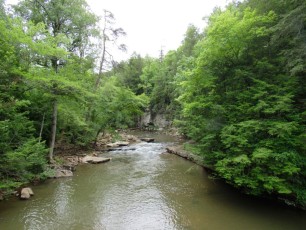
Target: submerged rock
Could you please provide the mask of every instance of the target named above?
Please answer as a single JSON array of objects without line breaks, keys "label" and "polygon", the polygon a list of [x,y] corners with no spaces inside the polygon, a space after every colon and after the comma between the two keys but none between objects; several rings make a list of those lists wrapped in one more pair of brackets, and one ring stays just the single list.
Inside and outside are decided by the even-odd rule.
[{"label": "submerged rock", "polygon": [[30,198],[30,197],[34,195],[33,190],[31,188],[27,187],[28,188],[22,188],[20,194],[20,199],[26,200]]}]

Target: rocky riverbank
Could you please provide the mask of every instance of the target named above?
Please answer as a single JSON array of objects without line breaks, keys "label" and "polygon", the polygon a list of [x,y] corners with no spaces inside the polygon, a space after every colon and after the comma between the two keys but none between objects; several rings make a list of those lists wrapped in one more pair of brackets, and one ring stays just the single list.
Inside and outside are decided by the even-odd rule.
[{"label": "rocky riverbank", "polygon": [[[51,164],[50,167],[53,172],[48,178],[55,178],[72,177],[78,165],[83,164],[96,164],[105,163],[111,161],[111,158],[107,158],[103,157],[103,153],[109,151],[134,150],[132,146],[127,148],[127,146],[143,141],[144,142],[154,142],[156,139],[149,137],[137,137],[126,132],[122,131],[114,134],[108,134],[100,135],[94,147],[90,150],[87,149],[83,150],[75,147],[77,146],[64,144],[58,146],[56,154],[56,163]],[[202,157],[186,151],[182,145],[166,147],[167,152],[171,154],[175,154],[186,159],[206,168],[210,168],[209,166],[205,165]],[[28,185],[18,189],[14,194],[22,199],[28,199],[32,196],[22,196],[22,189],[29,186]],[[180,139],[178,135],[171,135],[175,136]]]},{"label": "rocky riverbank", "polygon": [[196,163],[196,164],[201,166],[207,169],[208,169],[212,170],[212,166],[206,165],[203,157],[192,153],[185,150],[183,145],[177,145],[175,146],[171,146],[166,148],[167,152],[173,154],[177,155],[190,161]]},{"label": "rocky riverbank", "polygon": [[59,163],[50,166],[55,170],[54,178],[67,177],[73,176],[73,171],[75,171],[77,165],[82,164],[90,163],[91,164],[98,164],[107,162],[112,159],[101,157],[101,153],[108,151],[116,150],[120,147],[127,146],[140,141],[136,136],[126,134],[125,131],[121,133],[116,133],[116,139],[113,134],[108,134],[100,135],[92,150],[81,151],[76,154],[71,151],[71,149],[64,149],[58,150],[57,157]]},{"label": "rocky riverbank", "polygon": [[[106,158],[101,156],[102,152],[119,150],[124,146],[128,146],[135,143],[142,141],[148,141],[152,142],[154,139],[145,140],[141,140],[137,137],[123,132],[121,133],[116,133],[116,135],[106,134],[99,136],[98,140],[95,144],[94,148],[90,150],[85,150],[79,149],[72,145],[67,145],[63,144],[57,148],[56,157],[56,162],[49,165],[49,166],[53,173],[52,172],[49,176],[50,179],[55,178],[72,177],[77,166],[81,164],[98,164],[107,162],[111,161],[111,158]],[[16,190],[13,194],[24,200],[29,199],[34,194],[32,190],[29,185],[25,185],[20,188]],[[26,191],[31,191],[31,193],[25,195]],[[0,201],[4,197],[0,194]]]}]

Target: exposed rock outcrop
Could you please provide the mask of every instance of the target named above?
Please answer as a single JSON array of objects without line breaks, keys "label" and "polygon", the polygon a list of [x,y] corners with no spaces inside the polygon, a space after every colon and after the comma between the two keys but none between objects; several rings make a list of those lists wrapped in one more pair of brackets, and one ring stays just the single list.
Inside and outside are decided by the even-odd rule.
[{"label": "exposed rock outcrop", "polygon": [[161,113],[157,114],[152,114],[148,109],[141,117],[138,125],[143,128],[144,127],[149,124],[154,124],[154,130],[155,130],[158,128],[160,130],[166,129],[164,128],[170,127],[172,122],[168,119],[166,114]]}]

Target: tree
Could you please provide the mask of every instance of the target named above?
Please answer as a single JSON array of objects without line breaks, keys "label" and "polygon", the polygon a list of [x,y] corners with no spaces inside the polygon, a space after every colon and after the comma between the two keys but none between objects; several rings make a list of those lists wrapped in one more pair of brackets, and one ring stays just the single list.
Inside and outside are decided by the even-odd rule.
[{"label": "tree", "polygon": [[[53,154],[55,142],[57,124],[58,110],[58,100],[61,95],[65,95],[70,93],[74,94],[79,89],[74,85],[69,83],[69,78],[64,78],[60,74],[60,68],[73,53],[77,53],[83,58],[85,54],[85,45],[91,35],[93,35],[94,29],[97,19],[95,15],[89,12],[87,4],[84,0],[74,0],[70,1],[60,0],[47,0],[49,1],[36,0],[33,2],[29,0],[23,0],[15,8],[16,12],[26,20],[35,22],[35,24],[42,23],[49,34],[45,34],[46,37],[51,39],[55,48],[60,48],[68,53],[64,56],[56,53],[50,54],[44,54],[46,57],[46,61],[43,70],[34,70],[38,78],[40,78],[40,74],[47,73],[48,79],[44,82],[50,85],[47,87],[51,95],[52,105],[52,121],[49,159],[53,162]],[[35,39],[40,40],[39,36]]]},{"label": "tree", "polygon": [[183,54],[184,56],[189,57],[193,55],[194,49],[195,46],[202,37],[202,36],[200,33],[198,28],[193,25],[189,25],[185,34],[184,39],[182,42],[182,45],[178,48],[178,52]]},{"label": "tree", "polygon": [[108,70],[110,64],[112,66],[113,62],[114,62],[111,54],[107,47],[108,43],[112,43],[112,45],[116,45],[119,49],[125,51],[126,49],[125,45],[122,44],[118,46],[116,43],[119,37],[121,36],[125,36],[126,34],[122,28],[113,28],[113,24],[115,23],[115,18],[113,14],[110,11],[104,10],[103,21],[103,25],[101,37],[101,48],[102,50],[99,65],[99,70],[95,86],[95,90],[99,87],[103,72],[107,70]]},{"label": "tree", "polygon": [[[183,111],[180,123],[185,134],[197,142],[197,151],[204,156],[205,161],[215,169],[217,174],[233,185],[242,189],[248,193],[257,195],[272,194],[288,199],[294,199],[297,205],[305,206],[305,166],[304,146],[301,142],[305,125],[303,121],[303,98],[302,89],[306,85],[299,80],[304,70],[303,64],[299,61],[303,54],[300,50],[300,35],[304,34],[303,27],[299,25],[305,22],[302,4],[286,8],[277,5],[276,9],[284,14],[280,15],[269,9],[270,4],[262,1],[258,9],[266,9],[259,13],[247,0],[244,4],[230,4],[225,11],[216,9],[209,19],[209,25],[205,32],[205,36],[196,46],[196,59],[192,65],[196,67],[190,71],[186,71],[185,79],[181,84],[183,94],[178,98],[182,104]],[[289,68],[292,59],[286,56],[295,50],[299,53],[293,67]],[[290,24],[299,21],[297,28],[292,29]],[[296,40],[292,40],[290,36],[296,36]]]},{"label": "tree", "polygon": [[[25,32],[19,21],[11,18],[7,16],[1,2],[0,21],[0,55],[0,128],[1,132],[0,145],[0,192],[8,193],[13,189],[32,180],[37,180],[46,176],[45,173],[47,163],[46,158],[47,149],[45,148],[43,140],[41,143],[35,136],[36,134],[33,121],[29,117],[29,111],[32,105],[26,96],[29,89],[22,70],[26,68],[27,64],[21,60],[21,55],[27,54],[28,49],[31,44],[31,33],[35,33],[41,30],[41,26],[28,25],[29,30]],[[21,46],[21,40],[23,43]]]},{"label": "tree", "polygon": [[143,69],[145,65],[145,60],[139,55],[135,53],[126,61],[122,61],[118,66],[114,67],[112,72],[117,76],[122,85],[128,88],[133,91],[136,95],[141,95],[144,91],[144,90],[141,85],[141,81],[140,77],[142,74]]}]

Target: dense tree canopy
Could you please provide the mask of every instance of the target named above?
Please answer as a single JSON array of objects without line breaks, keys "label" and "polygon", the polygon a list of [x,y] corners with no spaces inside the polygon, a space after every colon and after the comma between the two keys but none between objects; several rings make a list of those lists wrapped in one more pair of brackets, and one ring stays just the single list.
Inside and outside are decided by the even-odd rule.
[{"label": "dense tree canopy", "polygon": [[273,1],[249,0],[249,1],[230,3],[224,11],[217,8],[207,20],[209,26],[201,33],[192,25],[188,26],[182,45],[175,51],[170,51],[161,59],[145,58],[141,60],[137,57],[138,62],[144,67],[135,69],[135,58],[122,64],[122,68],[117,70],[117,76],[132,84],[130,88],[136,92],[140,90],[150,97],[150,110],[152,114],[163,113],[168,115],[169,119],[174,119],[181,132],[196,143],[192,149],[203,156],[206,164],[211,166],[217,175],[223,178],[229,183],[250,194],[261,195],[271,194],[286,199],[293,200],[298,204],[304,206],[306,201],[305,184],[305,63],[305,34],[306,6],[305,1]]},{"label": "dense tree canopy", "polygon": [[[182,134],[193,141],[193,151],[203,156],[206,165],[210,166],[218,177],[247,193],[257,195],[272,195],[305,207],[306,199],[305,163],[306,139],[305,109],[306,37],[305,29],[306,19],[306,0],[257,0],[235,1],[222,10],[217,7],[207,19],[207,27],[202,31],[191,24],[187,29],[180,47],[158,58],[142,57],[135,53],[128,60],[117,63],[113,62],[106,44],[125,34],[122,28],[113,28],[114,15],[105,10],[104,27],[99,29],[98,17],[91,12],[84,0],[67,1],[63,0],[33,1],[23,0],[11,11],[7,11],[4,2],[0,0],[0,128],[1,132],[0,147],[0,166],[1,191],[27,181],[45,177],[47,173],[47,145],[52,151],[57,142],[71,143],[84,146],[94,142],[100,133],[110,129],[123,128],[136,125],[138,116],[147,108],[153,115],[163,113],[179,128]],[[51,160],[54,152],[49,152]],[[115,64],[111,70],[109,64]]]},{"label": "dense tree canopy", "polygon": [[[55,157],[53,150],[56,149],[57,143],[70,143],[85,146],[95,142],[98,133],[106,130],[132,126],[137,122],[136,118],[146,106],[147,100],[144,96],[137,96],[131,91],[121,86],[114,80],[103,78],[102,73],[96,74],[96,60],[100,59],[99,47],[96,43],[97,39],[109,35],[98,32],[99,23],[98,17],[91,12],[84,0],[62,1],[63,0],[37,1],[22,0],[9,11],[5,8],[4,2],[0,0],[0,62],[0,128],[1,132],[0,145],[0,193],[5,192],[26,182],[46,178],[51,172],[47,164],[48,160],[53,161]],[[101,83],[97,88],[96,81],[99,76]]]},{"label": "dense tree canopy", "polygon": [[184,133],[198,142],[198,152],[204,156],[207,163],[215,169],[218,175],[224,178],[228,182],[252,194],[277,194],[284,197],[295,197],[298,203],[305,205],[305,93],[305,84],[302,80],[305,75],[305,4],[298,0],[288,8],[288,1],[280,1],[271,5],[263,1],[247,1],[242,4],[230,4],[225,11],[216,10],[209,19],[209,24],[204,33],[205,37],[195,46],[198,51],[195,61],[195,67],[190,70],[187,78],[181,83],[183,91],[179,98],[183,108],[182,118],[179,122]]}]

